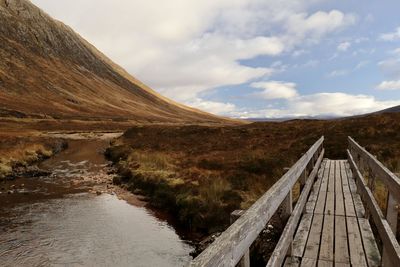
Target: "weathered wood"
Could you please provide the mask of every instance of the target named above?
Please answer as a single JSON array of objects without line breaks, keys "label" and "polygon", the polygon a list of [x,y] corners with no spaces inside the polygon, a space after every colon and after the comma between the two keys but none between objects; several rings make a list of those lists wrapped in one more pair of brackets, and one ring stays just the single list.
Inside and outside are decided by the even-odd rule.
[{"label": "weathered wood", "polygon": [[370,153],[358,144],[350,137],[348,137],[349,145],[349,149],[353,157],[360,157],[370,169],[375,176],[380,178],[387,187],[392,194],[394,198],[396,198],[397,202],[400,202],[400,178],[398,177],[388,169],[380,162]]},{"label": "weathered wood", "polygon": [[282,221],[287,221],[291,214],[292,214],[293,208],[293,192],[291,188],[289,191],[289,192],[286,197],[283,201],[281,205],[279,215]]},{"label": "weathered wood", "polygon": [[267,266],[281,266],[284,261],[286,255],[289,247],[292,245],[293,237],[302,214],[310,192],[313,185],[323,158],[324,154],[324,149],[320,155],[313,170],[308,178],[303,191],[300,196],[294,210],[289,219],[276,246],[274,251],[271,256],[268,262]]},{"label": "weathered wood", "polygon": [[[243,256],[239,262],[236,266],[239,267],[250,267],[250,249],[247,249]],[[230,216],[230,223],[232,224],[239,218],[243,215],[245,211],[243,210],[236,210],[232,212]]]},{"label": "weathered wood", "polygon": [[350,261],[353,266],[365,266],[367,267],[367,264],[362,242],[361,234],[359,230],[358,222],[356,217],[346,217],[348,230],[348,236],[350,255]]},{"label": "weathered wood", "polygon": [[320,242],[321,235],[323,222],[323,215],[318,214],[314,214],[309,236],[307,242],[306,248],[304,253],[304,257],[312,259],[318,259],[318,255]]},{"label": "weathered wood", "polygon": [[334,259],[334,216],[330,215],[325,215],[324,217],[323,228],[322,232],[320,248],[319,257],[320,260],[331,261],[335,260]]},{"label": "weathered wood", "polygon": [[317,261],[316,259],[304,258],[303,258],[301,263],[301,267],[315,267],[317,265]]},{"label": "weathered wood", "polygon": [[330,261],[318,260],[318,267],[332,267],[334,266],[332,261]]},{"label": "weathered wood", "polygon": [[352,169],[354,177],[357,179],[358,189],[361,196],[365,203],[367,208],[369,211],[378,231],[380,237],[383,243],[386,253],[386,255],[392,266],[400,266],[400,247],[392,230],[388,222],[385,220],[381,210],[372,193],[368,187],[366,186],[365,181],[354,160],[352,155],[349,150],[347,152],[349,160],[350,165]]},{"label": "weathered wood", "polygon": [[271,218],[293,187],[311,159],[319,150],[323,143],[325,137],[321,137],[293,166],[288,172],[287,172],[260,198],[233,224],[225,231],[205,250],[197,257],[191,261],[190,266],[235,266],[240,260]]},{"label": "weathered wood", "polygon": [[301,221],[293,241],[292,252],[292,256],[301,257],[303,257],[303,255],[307,241],[307,240],[311,226],[313,215],[311,214],[305,213],[307,214],[303,214]]},{"label": "weathered wood", "polygon": [[335,196],[334,192],[327,192],[326,201],[325,209],[324,214],[327,215],[334,215],[335,213]]},{"label": "weathered wood", "polygon": [[341,216],[345,216],[345,207],[343,189],[343,179],[341,173],[341,168],[343,167],[343,163],[344,162],[340,161],[336,163],[335,173],[335,177],[336,181],[335,188],[335,215]]},{"label": "weathered wood", "polygon": [[369,267],[376,267],[381,265],[381,257],[371,228],[368,220],[364,218],[358,218],[358,220],[360,228],[366,256],[368,264]]},{"label": "weathered wood", "polygon": [[[393,232],[393,233],[397,233],[398,213],[398,204],[396,200],[393,196],[391,192],[389,192],[388,195],[387,206],[386,219],[391,228]],[[390,262],[387,250],[384,247],[383,252],[383,261],[382,265],[385,266],[390,266]]]},{"label": "weathered wood", "polygon": [[327,191],[330,192],[334,193],[335,191],[335,175],[336,161],[331,161],[329,175]]},{"label": "weathered wood", "polygon": [[286,267],[296,267],[300,266],[300,259],[296,257],[287,257],[283,266]]},{"label": "weathered wood", "polygon": [[332,161],[328,160],[325,166],[325,171],[324,171],[317,199],[314,211],[315,214],[323,214],[325,209],[326,199],[328,186],[328,182],[330,170],[331,165]]},{"label": "weathered wood", "polygon": [[347,238],[348,240],[346,224],[346,220],[344,216],[335,216],[335,262],[338,263],[342,263],[349,264],[350,262],[348,243]]},{"label": "weathered wood", "polygon": [[314,211],[319,193],[320,185],[321,185],[322,177],[319,177],[315,183],[313,187],[312,191],[310,194],[309,201],[306,203],[306,207],[305,212],[308,213],[314,213]]},{"label": "weathered wood", "polygon": [[346,216],[356,216],[356,214],[354,206],[353,199],[350,187],[350,185],[347,173],[345,167],[345,163],[343,162],[341,162],[341,175],[343,183],[343,190],[344,200],[345,210]]}]

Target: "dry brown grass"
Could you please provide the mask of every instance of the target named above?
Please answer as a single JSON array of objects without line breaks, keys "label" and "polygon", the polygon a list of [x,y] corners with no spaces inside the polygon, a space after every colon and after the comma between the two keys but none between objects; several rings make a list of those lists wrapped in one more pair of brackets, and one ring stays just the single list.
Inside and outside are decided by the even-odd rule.
[{"label": "dry brown grass", "polygon": [[[269,189],[284,173],[284,168],[292,166],[297,160],[321,135],[325,136],[326,157],[333,159],[346,159],[347,135],[353,136],[357,141],[391,168],[399,165],[400,151],[400,114],[385,114],[365,117],[328,121],[310,121],[298,120],[281,123],[257,123],[243,126],[227,127],[181,126],[157,126],[135,127],[128,130],[113,146],[110,153],[115,154],[114,161],[118,164],[120,156],[134,151],[136,160],[144,162],[145,169],[169,171],[168,176],[151,185],[144,185],[133,178],[133,187],[144,187],[153,204],[164,207],[169,206],[184,225],[201,230],[211,230],[216,226],[227,225],[230,211],[239,208],[247,208]],[[385,192],[378,183],[375,192],[381,206],[386,203]],[[299,186],[295,185],[294,192],[296,201],[299,194]],[[132,169],[133,175],[146,173]],[[155,163],[145,163],[152,160]],[[150,178],[141,177],[142,180]]]}]

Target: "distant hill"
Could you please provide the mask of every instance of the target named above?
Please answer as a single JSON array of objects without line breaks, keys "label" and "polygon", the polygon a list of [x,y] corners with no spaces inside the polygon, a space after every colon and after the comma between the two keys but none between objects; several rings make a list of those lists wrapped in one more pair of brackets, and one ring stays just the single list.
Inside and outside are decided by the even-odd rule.
[{"label": "distant hill", "polygon": [[133,77],[109,59],[70,28],[62,23],[53,19],[29,1],[23,0],[0,0],[0,117],[74,118],[83,119],[94,119],[98,118],[117,119],[121,118],[135,120],[139,122],[178,122],[187,123],[206,122],[219,123],[228,120],[174,102],[160,95],[144,84]]},{"label": "distant hill", "polygon": [[396,113],[400,112],[400,105],[398,106],[396,106],[386,109],[373,113],[375,114],[390,113]]}]

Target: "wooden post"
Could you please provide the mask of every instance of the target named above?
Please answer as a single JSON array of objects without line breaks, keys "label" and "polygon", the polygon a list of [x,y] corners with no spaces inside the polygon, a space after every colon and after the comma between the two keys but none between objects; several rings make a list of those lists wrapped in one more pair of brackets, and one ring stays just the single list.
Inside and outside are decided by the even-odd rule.
[{"label": "wooden post", "polygon": [[[284,200],[281,205],[281,210],[280,217],[282,221],[286,222],[289,218],[291,215],[293,211],[293,195],[292,190],[291,188],[288,194]],[[288,248],[287,255],[291,255],[292,251],[292,242]]]},{"label": "wooden post", "polygon": [[[398,212],[398,204],[396,200],[390,192],[388,192],[387,210],[386,215],[386,219],[390,226],[390,227],[396,237],[397,232]],[[388,254],[385,248],[385,246],[383,249],[382,266],[392,266],[391,262],[390,262]]]},{"label": "wooden post", "polygon": [[306,168],[301,175],[299,179],[300,187],[300,195],[306,183],[308,175],[308,171],[307,168]]},{"label": "wooden post", "polygon": [[[240,261],[237,265],[237,267],[250,267],[250,249],[247,249],[245,253]],[[230,223],[232,224],[246,211],[242,210],[236,210],[232,212],[230,216]]]},{"label": "wooden post", "polygon": [[[371,192],[374,193],[375,187],[375,177],[373,173],[369,167],[368,172],[368,186]],[[368,219],[369,219],[370,215],[370,212],[367,208],[365,211],[365,218]]]}]

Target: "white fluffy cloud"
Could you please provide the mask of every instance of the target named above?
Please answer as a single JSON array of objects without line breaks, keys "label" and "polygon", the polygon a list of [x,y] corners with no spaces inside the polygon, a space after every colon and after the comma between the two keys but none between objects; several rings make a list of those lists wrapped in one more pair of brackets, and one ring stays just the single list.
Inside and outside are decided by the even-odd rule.
[{"label": "white fluffy cloud", "polygon": [[263,89],[262,92],[257,93],[256,95],[268,100],[275,99],[289,99],[297,96],[298,94],[296,88],[296,84],[294,83],[285,82],[277,81],[268,81],[264,82],[256,82],[251,84],[251,88],[252,87],[260,89]]},{"label": "white fluffy cloud", "polygon": [[[73,1],[69,0],[33,0],[33,2],[54,16],[70,25],[107,55],[150,86],[171,98],[199,107],[200,93],[221,86],[241,84],[269,76],[275,70],[267,67],[252,67],[244,65],[239,61],[264,55],[273,57],[297,48],[307,43],[315,44],[326,35],[344,28],[354,23],[356,19],[354,15],[335,10],[326,12],[320,11],[309,13],[310,7],[324,0],[284,0],[280,1],[270,0],[178,0],[162,1],[118,0],[112,1],[100,0]],[[215,109],[205,102],[204,106],[206,110],[211,111]]]},{"label": "white fluffy cloud", "polygon": [[350,48],[351,44],[350,42],[343,42],[339,44],[337,48],[337,50],[344,52],[348,50]]},{"label": "white fluffy cloud", "polygon": [[195,99],[188,103],[192,106],[201,110],[207,110],[207,111],[215,114],[224,115],[228,116],[229,115],[236,112],[237,108],[234,104],[230,103],[227,103],[212,101],[203,100],[199,98]]},{"label": "white fluffy cloud", "polygon": [[393,106],[400,105],[400,101],[380,101],[372,96],[366,95],[353,95],[340,92],[334,93],[320,93],[295,97],[288,99],[285,107],[279,109],[275,108],[271,108],[260,110],[248,110],[234,113],[236,116],[244,118],[263,118],[267,117],[272,118],[293,117],[312,116],[349,116],[368,113],[388,108]]},{"label": "white fluffy cloud", "polygon": [[400,38],[400,27],[399,27],[393,32],[387,33],[380,35],[380,39],[386,41],[392,41],[399,40]]},{"label": "white fluffy cloud", "polygon": [[384,81],[380,83],[377,87],[377,89],[382,90],[400,90],[400,80],[395,80],[391,81]]}]

